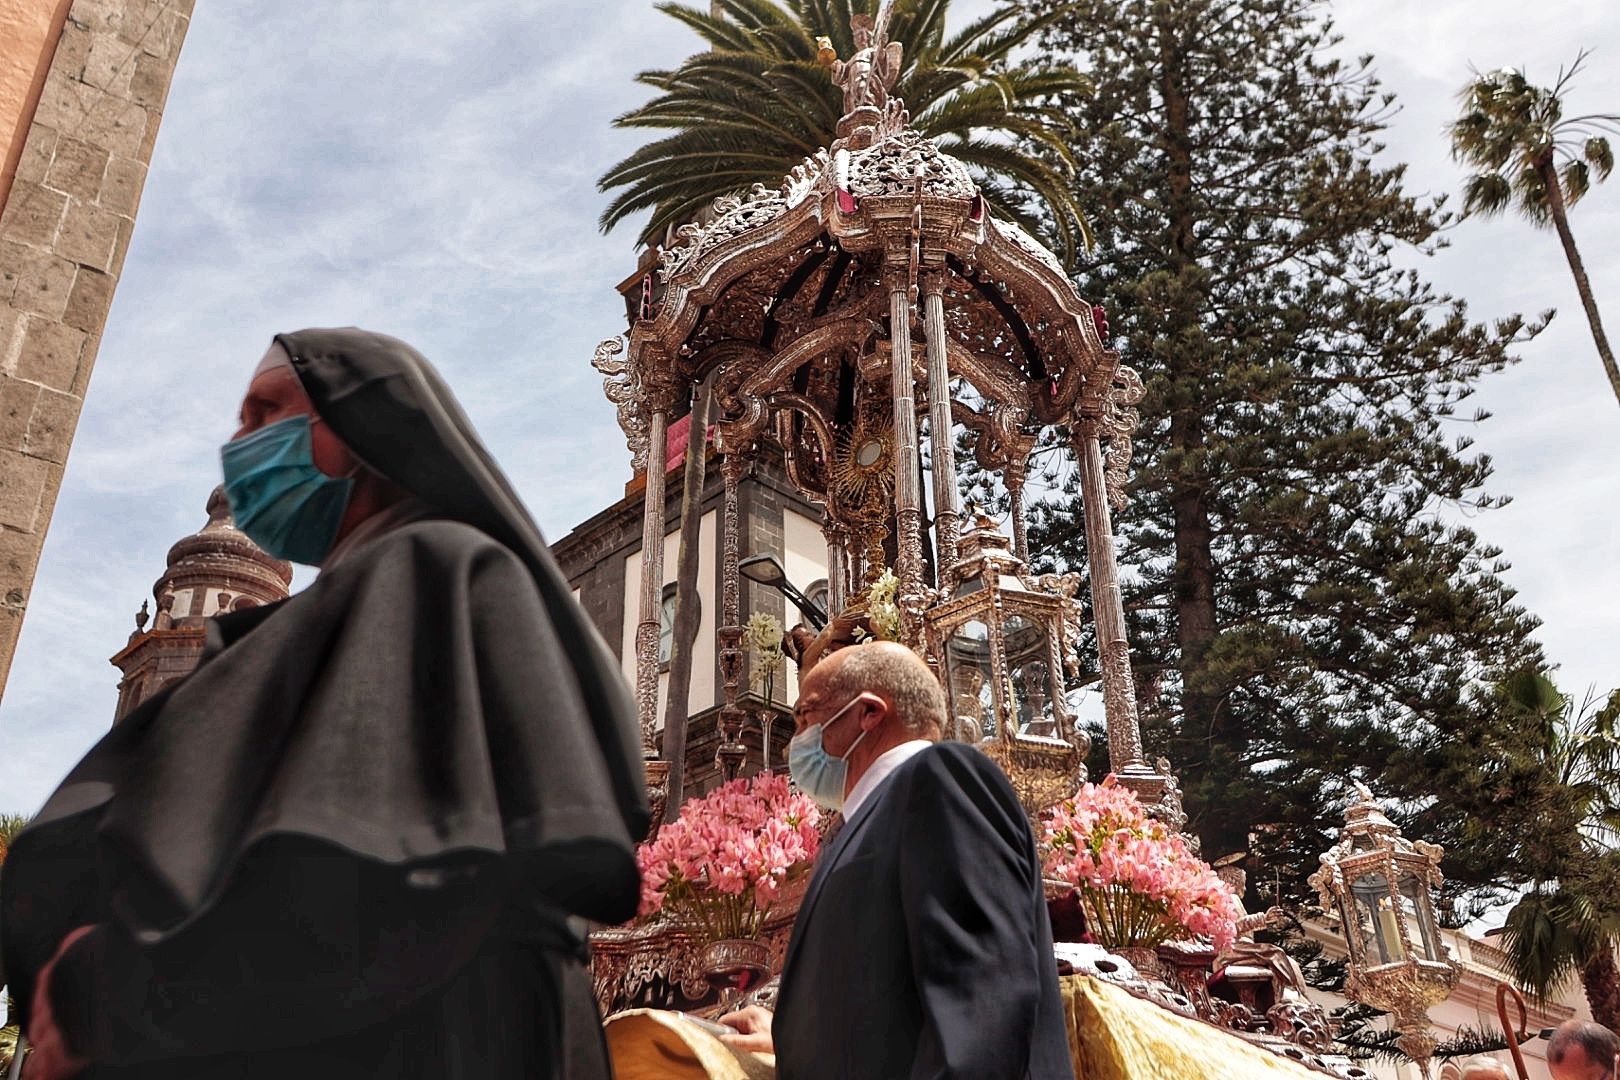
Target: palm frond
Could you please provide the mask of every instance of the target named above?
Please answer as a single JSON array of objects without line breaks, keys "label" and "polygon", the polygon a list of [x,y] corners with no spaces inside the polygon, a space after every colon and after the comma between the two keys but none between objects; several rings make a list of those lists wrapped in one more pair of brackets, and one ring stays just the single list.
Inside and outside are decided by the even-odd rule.
[{"label": "palm frond", "polygon": [[[1589,53],[1583,49],[1574,62],[1561,70],[1551,88],[1533,85],[1521,68],[1478,73],[1458,93],[1463,112],[1447,128],[1454,159],[1479,171],[1465,180],[1465,207],[1488,217],[1513,204],[1532,223],[1547,224],[1552,214],[1546,170],[1555,164],[1566,204],[1573,204],[1588,192],[1595,172],[1597,181],[1605,180],[1613,168],[1613,157],[1603,132],[1620,130],[1620,118],[1610,113],[1564,117],[1566,93]],[[1513,174],[1511,197],[1503,197],[1502,176]]]},{"label": "palm frond", "polygon": [[[828,37],[841,57],[853,53],[852,14],[874,14],[879,0],[715,0],[716,12],[666,0],[657,8],[692,30],[709,48],[670,70],[644,71],[638,80],[658,92],[649,102],[616,118],[614,126],[670,133],[639,148],[603,173],[598,188],[615,195],[598,222],[608,232],[636,214],[650,212],[637,241],[654,244],[674,224],[701,211],[716,198],[762,183],[774,187],[800,160],[834,140],[843,94],[816,63],[817,37]],[[1066,96],[1090,92],[1086,78],[1071,66],[1013,55],[1071,7],[1060,3],[1033,15],[1019,4],[1004,5],[946,37],[949,0],[897,0],[890,23],[890,38],[902,43],[903,70],[894,94],[907,102],[917,131],[943,142],[975,172],[995,212],[1034,231],[1050,216],[1052,239],[1068,258],[1092,236],[1066,180],[1073,167],[1071,123],[1058,105]]]},{"label": "palm frond", "polygon": [[1585,140],[1582,149],[1582,158],[1595,170],[1600,181],[1607,179],[1614,167],[1614,155],[1608,139],[1600,136],[1593,136]]}]

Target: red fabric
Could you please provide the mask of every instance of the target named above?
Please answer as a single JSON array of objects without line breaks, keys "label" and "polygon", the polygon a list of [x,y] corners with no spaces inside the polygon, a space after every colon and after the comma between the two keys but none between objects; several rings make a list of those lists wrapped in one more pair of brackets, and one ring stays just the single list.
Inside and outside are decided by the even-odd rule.
[{"label": "red fabric", "polygon": [[[675,469],[684,463],[689,431],[691,422],[691,414],[690,413],[669,424],[666,430],[666,446],[665,451],[666,471]],[[712,442],[714,431],[712,424],[706,434],[706,442]]]}]

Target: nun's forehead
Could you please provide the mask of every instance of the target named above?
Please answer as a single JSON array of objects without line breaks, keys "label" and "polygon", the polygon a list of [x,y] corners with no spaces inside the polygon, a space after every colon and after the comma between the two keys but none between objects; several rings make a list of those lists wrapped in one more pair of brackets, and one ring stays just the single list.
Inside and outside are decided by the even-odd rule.
[{"label": "nun's forehead", "polygon": [[252,378],[256,378],[267,371],[279,367],[285,367],[291,370],[291,357],[282,344],[278,341],[272,341],[252,374]]}]

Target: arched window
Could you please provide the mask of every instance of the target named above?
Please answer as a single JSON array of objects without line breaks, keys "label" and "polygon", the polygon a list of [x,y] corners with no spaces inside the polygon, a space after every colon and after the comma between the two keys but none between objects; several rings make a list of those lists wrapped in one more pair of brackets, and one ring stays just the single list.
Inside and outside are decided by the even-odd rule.
[{"label": "arched window", "polygon": [[822,611],[830,619],[833,614],[830,609],[830,590],[829,583],[826,577],[813,582],[804,590],[806,597]]},{"label": "arched window", "polygon": [[[660,610],[660,622],[658,652],[658,659],[660,670],[667,669],[672,653],[677,584],[671,583],[664,586]],[[701,599],[695,593],[692,599],[701,618]]]}]

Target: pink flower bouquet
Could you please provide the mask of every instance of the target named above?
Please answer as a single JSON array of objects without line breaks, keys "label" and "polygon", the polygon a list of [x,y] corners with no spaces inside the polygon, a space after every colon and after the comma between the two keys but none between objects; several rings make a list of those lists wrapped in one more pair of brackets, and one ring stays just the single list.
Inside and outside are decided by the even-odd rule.
[{"label": "pink flower bouquet", "polygon": [[694,936],[706,941],[758,937],[766,916],[787,883],[809,870],[818,849],[821,811],[809,797],[789,787],[786,775],[763,773],[753,778],[733,780],[700,798],[687,801],[675,821],[664,826],[653,840],[638,847],[637,862],[642,875],[641,917],[662,911],[679,920]]},{"label": "pink flower bouquet", "polygon": [[1133,793],[1117,785],[1112,774],[1099,785],[1086,783],[1075,797],[1053,807],[1043,814],[1040,843],[1045,876],[1074,885],[1084,903],[1092,934],[1107,948],[1152,947],[1166,941],[1203,936],[1219,951],[1232,943],[1242,908],[1237,897],[1209,866],[1189,851],[1182,837],[1148,816]]}]

